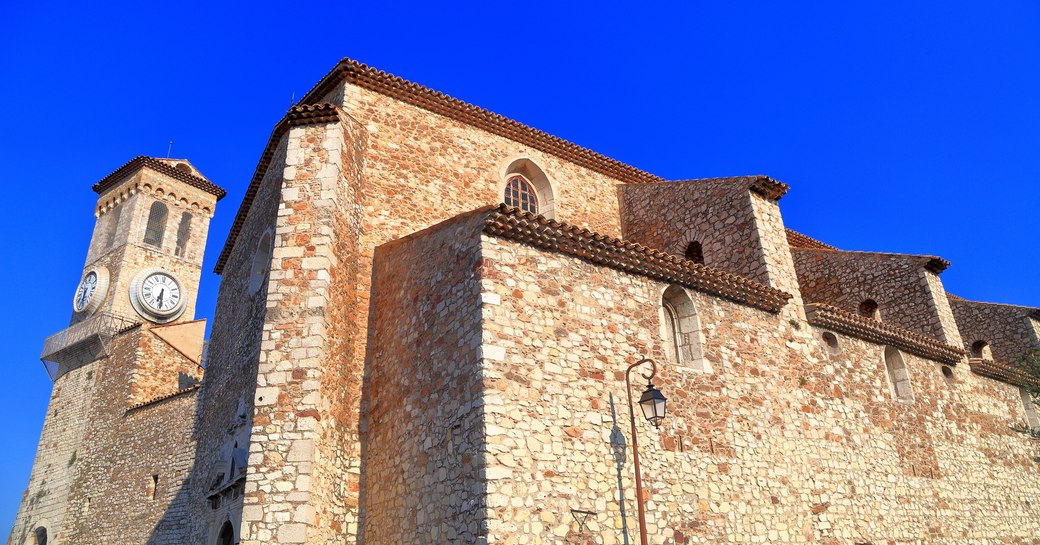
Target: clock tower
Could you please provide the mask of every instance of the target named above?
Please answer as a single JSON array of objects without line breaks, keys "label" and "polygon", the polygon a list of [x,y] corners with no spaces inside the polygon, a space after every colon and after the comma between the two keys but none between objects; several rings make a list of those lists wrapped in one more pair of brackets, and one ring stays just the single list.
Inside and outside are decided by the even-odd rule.
[{"label": "clock tower", "polygon": [[[95,226],[78,286],[69,286],[71,316],[68,327],[46,339],[40,356],[54,385],[30,481],[8,543],[80,543],[92,530],[88,522],[101,513],[89,513],[91,498],[108,497],[125,489],[133,496],[136,486],[151,487],[151,500],[185,472],[177,464],[190,449],[195,401],[191,395],[201,382],[205,321],[193,319],[208,227],[217,202],[226,194],[186,160],[137,157],[96,183]],[[138,466],[139,475],[113,492],[100,487],[119,480],[111,477],[99,479],[91,473],[119,455],[120,435],[111,431],[142,425],[141,437],[153,430],[154,461],[146,453],[124,463],[124,467]],[[156,410],[178,410],[180,418],[173,422],[169,415],[142,414],[142,407],[174,397],[176,403]],[[160,511],[158,502],[133,515],[144,522]],[[158,419],[146,426],[148,418]]]}]

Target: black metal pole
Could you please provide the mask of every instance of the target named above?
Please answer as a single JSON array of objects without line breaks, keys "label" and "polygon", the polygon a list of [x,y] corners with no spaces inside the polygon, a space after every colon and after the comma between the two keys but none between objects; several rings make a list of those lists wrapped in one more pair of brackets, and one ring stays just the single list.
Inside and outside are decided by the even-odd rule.
[{"label": "black metal pole", "polygon": [[652,359],[644,358],[629,366],[626,372],[626,392],[628,396],[628,403],[630,411],[630,416],[632,436],[632,449],[635,472],[636,499],[641,545],[647,545],[646,525],[643,502],[637,436],[635,415],[631,392],[630,373],[632,369],[645,363],[651,363],[651,371],[649,376],[643,376],[649,381],[656,375],[656,364]]}]

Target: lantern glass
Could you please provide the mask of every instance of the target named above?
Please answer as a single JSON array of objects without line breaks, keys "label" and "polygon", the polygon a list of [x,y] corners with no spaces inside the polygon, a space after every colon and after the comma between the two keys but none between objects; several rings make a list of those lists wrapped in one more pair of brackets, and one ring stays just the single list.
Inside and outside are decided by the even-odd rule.
[{"label": "lantern glass", "polygon": [[654,387],[652,383],[648,383],[647,388],[640,397],[639,404],[645,418],[656,427],[659,427],[666,414],[666,399],[660,391]]}]

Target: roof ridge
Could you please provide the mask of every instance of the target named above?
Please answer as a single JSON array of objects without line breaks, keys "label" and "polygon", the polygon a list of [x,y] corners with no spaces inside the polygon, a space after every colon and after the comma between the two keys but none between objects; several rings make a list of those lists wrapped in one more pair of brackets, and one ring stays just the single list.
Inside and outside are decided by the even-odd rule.
[{"label": "roof ridge", "polygon": [[567,160],[595,171],[628,183],[663,182],[663,178],[525,124],[433,89],[407,80],[352,59],[345,57],[303,96],[300,103],[309,103],[320,100],[341,81],[345,81],[495,134]]},{"label": "roof ridge", "polygon": [[926,259],[925,268],[936,273],[940,273],[950,266],[950,262],[940,257],[932,255],[885,252],[850,250],[845,250],[834,248],[829,248],[807,247],[796,246],[791,248],[791,250],[829,253],[838,254],[836,253],[882,256],[886,257],[909,258]]},{"label": "roof ridge", "polygon": [[226,194],[225,190],[205,178],[180,170],[158,159],[147,156],[137,156],[104,177],[91,187],[96,193],[100,194],[114,186],[125,176],[135,169],[146,166],[162,174],[178,180],[216,196],[217,200],[222,199]]},{"label": "roof ridge", "polygon": [[195,391],[201,388],[201,384],[194,384],[186,388],[180,389],[171,393],[160,395],[138,403],[128,407],[126,411],[128,413],[135,410],[140,409],[171,398]]}]

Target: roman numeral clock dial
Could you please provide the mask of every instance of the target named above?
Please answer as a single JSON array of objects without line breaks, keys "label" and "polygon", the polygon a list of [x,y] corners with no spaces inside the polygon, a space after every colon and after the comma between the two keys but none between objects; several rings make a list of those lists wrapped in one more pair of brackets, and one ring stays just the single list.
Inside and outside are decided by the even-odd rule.
[{"label": "roman numeral clock dial", "polygon": [[109,274],[107,269],[103,267],[97,267],[87,272],[83,277],[75,292],[73,300],[73,309],[75,313],[83,315],[88,315],[96,310],[104,300],[107,293],[109,282]]},{"label": "roman numeral clock dial", "polygon": [[159,269],[147,269],[138,273],[131,284],[130,291],[131,303],[135,310],[143,317],[157,323],[165,323],[177,319],[183,312],[185,307],[182,287],[179,281],[171,272]]}]

